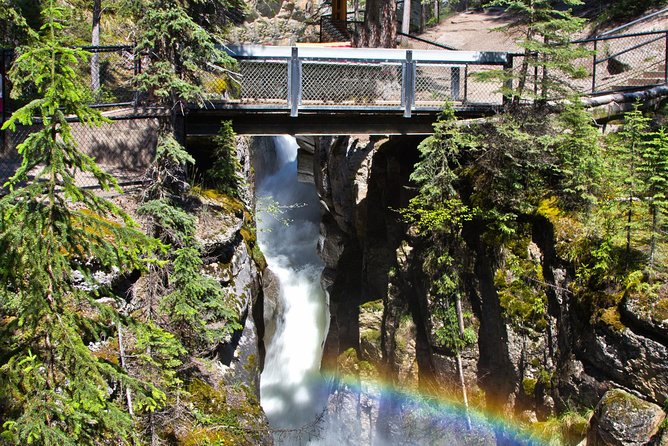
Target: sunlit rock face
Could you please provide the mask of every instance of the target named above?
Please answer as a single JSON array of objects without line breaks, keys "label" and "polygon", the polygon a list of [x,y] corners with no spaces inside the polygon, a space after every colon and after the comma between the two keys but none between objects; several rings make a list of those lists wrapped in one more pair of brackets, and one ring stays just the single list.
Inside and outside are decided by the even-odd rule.
[{"label": "sunlit rock face", "polygon": [[658,438],[658,434],[666,415],[662,409],[657,405],[643,400],[622,390],[616,389],[607,392],[597,406],[588,431],[587,442],[588,446],[638,446],[652,444]]}]

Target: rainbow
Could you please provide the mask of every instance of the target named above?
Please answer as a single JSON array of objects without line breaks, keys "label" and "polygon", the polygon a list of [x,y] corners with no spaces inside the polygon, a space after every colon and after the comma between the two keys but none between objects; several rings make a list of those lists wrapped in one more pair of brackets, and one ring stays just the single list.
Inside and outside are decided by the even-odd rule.
[{"label": "rainbow", "polygon": [[[400,388],[381,379],[323,371],[320,385],[327,386],[328,390],[341,389],[375,398],[401,407],[404,414],[408,414],[427,423],[438,435],[439,431],[457,435],[459,444],[480,444],[481,437],[489,437],[490,442],[494,442],[496,436],[502,436],[505,440],[504,444],[515,445],[547,446],[552,443],[545,433],[538,428],[510,417],[502,413],[496,413],[470,404],[468,413],[455,391],[450,392],[446,390],[425,392],[407,388]],[[470,420],[471,430],[467,428],[467,414]],[[451,444],[444,438],[443,443],[435,444]]]}]

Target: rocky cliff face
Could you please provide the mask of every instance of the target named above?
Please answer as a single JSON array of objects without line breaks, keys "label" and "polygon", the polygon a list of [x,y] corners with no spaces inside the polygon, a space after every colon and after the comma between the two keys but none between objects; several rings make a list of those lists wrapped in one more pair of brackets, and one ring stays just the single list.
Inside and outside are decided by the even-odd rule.
[{"label": "rocky cliff face", "polygon": [[[370,444],[374,438],[407,438],[406,407],[380,395],[378,381],[433,395],[448,389],[457,394],[460,388],[453,355],[439,343],[435,332],[439,325],[429,293],[430,284],[422,269],[423,246],[396,212],[413,194],[408,177],[417,158],[418,137],[386,138],[340,137],[301,140],[300,171],[317,185],[323,209],[321,252],[326,267],[321,281],[330,298],[331,321],[322,368],[348,377],[332,387],[327,417],[330,426],[347,426],[329,434],[353,444]],[[595,407],[608,390],[623,389],[657,408],[647,418],[653,438],[658,438],[656,427],[666,403],[668,384],[668,340],[665,286],[658,301],[649,302],[632,293],[614,301],[604,312],[592,310],[581,296],[575,296],[568,286],[573,274],[559,254],[559,245],[568,242],[551,220],[540,215],[526,222],[526,230],[512,246],[501,246],[483,236],[484,230],[473,223],[464,227],[465,250],[459,254],[464,258],[467,297],[463,307],[472,314],[469,324],[477,331],[477,342],[462,353],[464,376],[472,405],[503,412],[527,423],[540,422],[564,410]],[[523,291],[535,296],[535,309],[527,309],[513,299],[518,277],[532,274],[536,277]],[[603,432],[590,444],[649,444],[650,436],[632,443],[614,441]],[[475,434],[492,441],[493,435],[487,430]],[[606,418],[621,412],[615,408],[605,411]],[[496,432],[496,438],[502,442],[509,434]],[[574,436],[585,435],[581,428]]]},{"label": "rocky cliff face", "polygon": [[227,37],[231,42],[249,44],[291,45],[297,42],[319,42],[319,31],[315,25],[318,21],[323,8],[319,0],[300,0],[296,1],[270,0],[255,0],[247,3],[247,13],[246,22],[242,25],[232,29]]}]

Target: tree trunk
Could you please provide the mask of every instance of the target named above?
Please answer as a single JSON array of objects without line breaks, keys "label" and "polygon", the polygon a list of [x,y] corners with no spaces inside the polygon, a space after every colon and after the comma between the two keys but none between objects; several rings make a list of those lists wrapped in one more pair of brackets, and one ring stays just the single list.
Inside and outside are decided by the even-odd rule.
[{"label": "tree trunk", "polygon": [[[100,31],[101,9],[101,0],[93,0],[92,25],[92,29],[91,46],[99,46],[100,42]],[[100,89],[99,53],[93,52],[91,59],[91,89],[94,95],[97,95]]]},{"label": "tree trunk", "polygon": [[[122,326],[118,320],[116,323],[118,340],[119,348],[119,352],[120,364],[123,371],[127,372],[126,360],[123,339],[122,330]],[[132,398],[131,392],[130,388],[126,386],[125,391],[126,397],[126,401],[128,408],[128,412],[131,417],[134,418],[134,414]]]},{"label": "tree trunk", "polygon": [[[412,0],[404,0],[403,5],[402,27],[401,32],[406,35],[410,34],[411,9],[412,4]],[[402,40],[405,45],[409,44],[408,43],[408,37],[402,35]]]},{"label": "tree trunk", "polygon": [[355,46],[360,47],[375,47],[394,48],[396,45],[396,38],[397,28],[396,23],[397,19],[396,14],[396,6],[394,0],[368,0],[366,6],[366,13],[365,22],[360,34],[356,40]]},{"label": "tree trunk", "polygon": [[658,210],[656,204],[652,202],[651,209],[652,222],[651,237],[650,246],[649,267],[651,272],[654,268],[655,257],[656,247],[656,236],[658,229]]},{"label": "tree trunk", "polygon": [[420,3],[420,15],[419,32],[422,33],[425,31],[427,19],[427,9],[425,4]]},{"label": "tree trunk", "polygon": [[434,4],[433,8],[434,12],[434,16],[436,19],[436,24],[438,25],[440,22],[440,7],[439,0],[434,0]]},{"label": "tree trunk", "polygon": [[[463,401],[466,413],[466,419],[467,429],[471,431],[471,420],[469,412],[469,408],[466,385],[464,377],[463,368],[461,357],[461,352],[457,351],[456,359],[457,361],[457,366],[462,392]],[[456,311],[458,322],[459,334],[460,338],[464,339],[464,324],[461,300],[461,296],[457,295],[456,302]]]}]

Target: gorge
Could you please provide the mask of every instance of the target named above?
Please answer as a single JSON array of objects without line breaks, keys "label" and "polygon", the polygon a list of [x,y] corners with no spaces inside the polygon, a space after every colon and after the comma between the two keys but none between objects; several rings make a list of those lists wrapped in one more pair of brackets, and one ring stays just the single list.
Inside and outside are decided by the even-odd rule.
[{"label": "gorge", "polygon": [[[468,324],[476,331],[476,341],[463,349],[462,358],[465,379],[471,402],[468,412],[474,428],[467,430],[454,356],[438,342],[434,303],[429,296],[429,281],[416,254],[424,248],[397,212],[416,192],[409,179],[418,157],[417,147],[423,138],[349,136],[322,138],[299,137],[299,154],[277,155],[277,163],[289,168],[294,196],[285,196],[280,185],[284,172],[278,169],[258,181],[258,196],[270,190],[281,205],[294,205],[282,216],[296,220],[286,226],[274,216],[259,215],[260,242],[267,255],[269,267],[282,280],[281,295],[294,297],[299,313],[294,323],[289,304],[268,303],[265,289],[265,324],[273,325],[265,339],[267,353],[262,380],[262,403],[273,427],[280,432],[285,426],[300,432],[297,440],[278,434],[279,443],[324,445],[351,444],[548,444],[552,434],[545,434],[551,416],[568,407],[594,408],[607,391],[622,388],[621,403],[642,419],[653,419],[651,431],[643,433],[656,440],[663,413],[657,404],[665,401],[665,343],[636,324],[623,309],[625,329],[611,331],[603,321],[585,322],[580,304],[563,292],[570,271],[555,255],[555,227],[538,218],[525,246],[528,264],[543,267],[544,280],[555,285],[547,288],[545,314],[547,325],[543,332],[512,321],[499,273],[513,253],[489,246],[472,231],[465,234],[470,251],[461,251],[465,264],[470,264],[469,295],[463,302]],[[329,323],[323,322],[324,310],[304,301],[304,293],[291,287],[295,279],[284,271],[287,264],[307,272],[304,262],[319,265],[306,274],[317,281],[322,268],[321,284],[328,297]],[[563,441],[596,434],[585,416],[573,419],[561,436]],[[612,336],[635,350],[612,351],[606,344]],[[273,246],[272,238],[302,254],[299,260]],[[597,409],[598,417],[621,415],[614,409]],[[283,355],[292,348],[299,360],[289,360]],[[310,283],[311,297],[320,295],[319,286]],[[301,388],[295,387],[305,374],[309,383]],[[271,221],[272,232],[264,232],[265,220]],[[326,336],[321,364],[319,343]],[[308,213],[312,222],[304,226],[300,221]],[[296,185],[297,173],[301,180],[316,185]],[[282,382],[284,391],[275,391],[274,384]],[[626,377],[654,376],[649,380]],[[299,251],[308,244],[309,255]],[[315,354],[306,361],[305,353]]]}]

